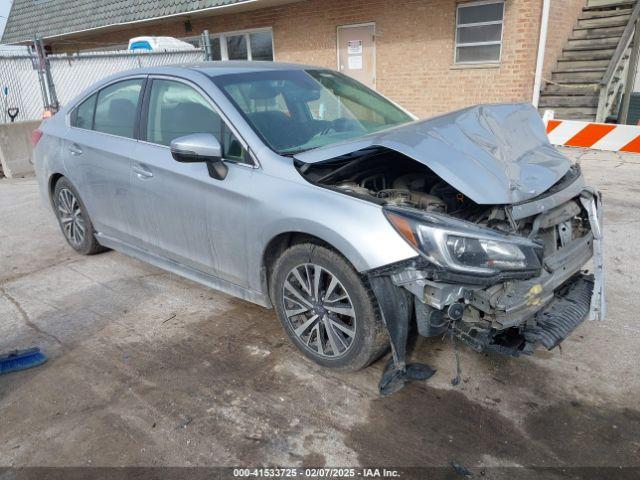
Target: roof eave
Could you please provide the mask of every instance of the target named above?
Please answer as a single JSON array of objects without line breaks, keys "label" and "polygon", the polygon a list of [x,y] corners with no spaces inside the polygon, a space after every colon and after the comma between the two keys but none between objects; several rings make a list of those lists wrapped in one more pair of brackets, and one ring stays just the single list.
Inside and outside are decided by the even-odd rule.
[{"label": "roof eave", "polygon": [[[125,22],[119,22],[101,26],[67,32],[53,35],[38,35],[44,40],[58,39],[73,36],[80,34],[85,34],[107,30],[112,30],[131,25],[159,22],[165,19],[184,17],[201,17],[221,15],[228,13],[256,10],[285,4],[298,2],[303,0],[243,0],[242,2],[233,4],[216,6],[149,18],[145,19]],[[1,43],[8,45],[13,45],[30,44],[34,38],[15,39],[8,41],[5,40],[7,29],[5,28]],[[11,14],[7,21],[7,26],[11,19]]]}]

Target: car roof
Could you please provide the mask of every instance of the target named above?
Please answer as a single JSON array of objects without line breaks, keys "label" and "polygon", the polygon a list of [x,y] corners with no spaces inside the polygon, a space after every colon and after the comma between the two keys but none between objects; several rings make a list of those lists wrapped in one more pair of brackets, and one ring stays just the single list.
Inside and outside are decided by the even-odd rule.
[{"label": "car roof", "polygon": [[222,75],[266,71],[278,71],[315,69],[322,68],[306,65],[265,61],[211,61],[207,62],[188,63],[154,67],[149,67],[121,72],[120,76],[135,74],[175,74],[182,70],[187,70],[198,71],[208,76],[213,77]]},{"label": "car roof", "polygon": [[264,61],[211,61],[207,62],[197,62],[131,69],[113,74],[102,79],[89,87],[65,107],[65,109],[72,109],[84,98],[105,86],[106,84],[133,76],[148,75],[165,75],[178,76],[190,72],[199,72],[209,77],[214,77],[223,75],[267,71],[283,71],[316,69],[326,69],[321,67],[300,64]]},{"label": "car roof", "polygon": [[255,72],[261,71],[294,70],[316,69],[319,67],[290,63],[263,61],[216,61],[214,62],[203,62],[189,65],[185,68],[195,69],[201,71],[210,76],[215,76],[227,74]]}]

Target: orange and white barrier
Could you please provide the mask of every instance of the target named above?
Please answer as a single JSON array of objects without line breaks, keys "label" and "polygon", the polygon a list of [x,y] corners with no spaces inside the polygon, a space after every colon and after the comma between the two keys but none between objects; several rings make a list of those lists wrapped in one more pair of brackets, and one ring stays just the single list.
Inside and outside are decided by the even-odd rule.
[{"label": "orange and white barrier", "polygon": [[561,146],[578,147],[617,152],[640,153],[640,126],[610,124],[568,120],[555,120],[547,111],[544,118],[549,139],[552,144]]}]

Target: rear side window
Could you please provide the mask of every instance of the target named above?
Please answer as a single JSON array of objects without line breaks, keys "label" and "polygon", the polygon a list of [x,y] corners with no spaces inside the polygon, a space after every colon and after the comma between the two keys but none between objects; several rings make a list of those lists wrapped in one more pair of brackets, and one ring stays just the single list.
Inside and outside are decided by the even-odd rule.
[{"label": "rear side window", "polygon": [[114,135],[130,138],[134,138],[134,129],[136,121],[136,115],[137,107],[143,82],[143,79],[132,79],[113,84],[101,90],[98,94],[95,111],[93,130]]},{"label": "rear side window", "polygon": [[84,101],[72,112],[71,119],[71,125],[74,127],[91,130],[93,126],[93,119],[97,95],[98,94],[94,94]]}]

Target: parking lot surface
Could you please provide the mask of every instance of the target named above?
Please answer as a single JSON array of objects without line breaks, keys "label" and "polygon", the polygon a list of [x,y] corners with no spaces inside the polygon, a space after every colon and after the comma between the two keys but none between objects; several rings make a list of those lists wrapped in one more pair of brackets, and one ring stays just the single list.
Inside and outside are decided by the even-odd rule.
[{"label": "parking lot surface", "polygon": [[412,357],[439,370],[429,382],[412,384],[389,398],[379,398],[377,387],[384,360],[363,371],[349,374],[327,371],[309,362],[290,344],[273,312],[225,295],[114,252],[88,257],[78,256],[66,245],[50,211],[41,205],[35,179],[0,180],[0,352],[40,345],[51,359],[41,367],[0,377],[0,466],[302,466],[447,466],[453,461],[473,470],[498,466],[640,466],[640,275],[640,157],[579,150],[564,150],[581,163],[589,182],[603,191],[605,202],[605,239],[609,312],[606,322],[585,323],[558,349],[519,359],[477,354],[461,346],[462,383],[455,387],[450,383],[455,374],[454,351],[449,340],[417,338]]}]

